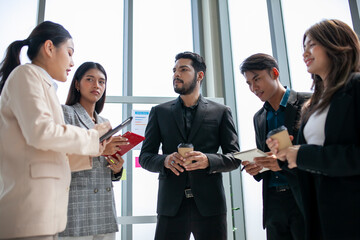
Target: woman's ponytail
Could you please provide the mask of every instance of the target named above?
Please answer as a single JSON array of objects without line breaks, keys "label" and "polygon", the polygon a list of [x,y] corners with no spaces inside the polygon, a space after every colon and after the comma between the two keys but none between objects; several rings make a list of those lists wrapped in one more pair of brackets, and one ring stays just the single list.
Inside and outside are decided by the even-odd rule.
[{"label": "woman's ponytail", "polygon": [[0,79],[1,77],[0,84],[0,95],[7,79],[13,69],[20,65],[20,53],[23,46],[28,45],[29,45],[29,41],[30,40],[26,39],[21,41],[22,40],[15,41],[8,46],[5,58],[4,59],[1,63],[0,74]]},{"label": "woman's ponytail", "polygon": [[57,47],[62,43],[71,38],[70,33],[61,25],[50,21],[46,21],[41,23],[36,27],[32,31],[27,39],[20,41],[15,41],[10,44],[7,50],[6,56],[0,65],[0,96],[5,84],[5,83],[12,70],[22,63],[20,63],[20,53],[23,46],[28,45],[27,55],[32,62],[36,58],[42,45],[43,45],[46,40],[51,40],[56,47]]}]

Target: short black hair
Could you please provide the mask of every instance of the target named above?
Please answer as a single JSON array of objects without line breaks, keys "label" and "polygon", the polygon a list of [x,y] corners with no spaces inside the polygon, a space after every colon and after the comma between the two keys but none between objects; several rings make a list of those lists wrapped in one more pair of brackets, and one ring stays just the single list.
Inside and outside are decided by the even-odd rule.
[{"label": "short black hair", "polygon": [[278,64],[276,60],[276,59],[271,56],[267,54],[262,53],[258,53],[250,56],[243,61],[240,65],[240,70],[241,74],[243,74],[247,71],[256,70],[269,70],[269,71],[275,67],[279,72],[279,69]]},{"label": "short black hair", "polygon": [[203,57],[196,53],[195,53],[188,51],[184,51],[186,52],[178,53],[175,57],[175,62],[180,59],[191,59],[192,61],[192,65],[196,72],[202,71],[205,75],[206,69],[206,65]]}]

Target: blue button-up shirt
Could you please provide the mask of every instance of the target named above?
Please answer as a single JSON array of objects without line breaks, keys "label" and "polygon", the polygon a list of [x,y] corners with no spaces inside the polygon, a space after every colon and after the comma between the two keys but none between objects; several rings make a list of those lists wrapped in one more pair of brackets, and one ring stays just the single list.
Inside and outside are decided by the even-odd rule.
[{"label": "blue button-up shirt", "polygon": [[[290,93],[290,89],[287,89],[281,100],[279,108],[276,112],[268,102],[265,102],[264,107],[267,111],[267,126],[268,132],[281,126],[284,125],[285,119],[285,110],[289,97]],[[271,172],[271,176],[270,180],[269,185],[268,187],[281,186],[288,185],[288,182],[285,176],[280,172]]]}]

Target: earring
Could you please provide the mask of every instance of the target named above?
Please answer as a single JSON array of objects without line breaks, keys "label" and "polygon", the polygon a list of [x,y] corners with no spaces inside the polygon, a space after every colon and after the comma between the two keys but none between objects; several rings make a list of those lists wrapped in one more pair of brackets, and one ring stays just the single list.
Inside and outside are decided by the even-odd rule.
[{"label": "earring", "polygon": [[80,89],[76,88],[77,92],[79,92],[79,90]]}]

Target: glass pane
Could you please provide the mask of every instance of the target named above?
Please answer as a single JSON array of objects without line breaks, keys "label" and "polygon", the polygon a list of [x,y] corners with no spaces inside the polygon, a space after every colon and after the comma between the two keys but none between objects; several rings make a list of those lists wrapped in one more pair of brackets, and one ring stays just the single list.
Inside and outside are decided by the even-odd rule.
[{"label": "glass pane", "polygon": [[108,78],[107,95],[122,95],[122,87],[123,33],[123,1],[113,0],[102,1],[92,0],[64,0],[60,1],[54,0],[46,0],[45,20],[53,21],[61,24],[69,31],[73,38],[75,46],[74,60],[75,64],[70,74],[66,83],[59,83],[58,95],[61,103],[65,102],[67,94],[73,74],[79,65],[86,61],[92,61],[100,63],[106,70]]},{"label": "glass pane", "polygon": [[[121,104],[109,103],[105,103],[103,111],[99,114],[103,117],[109,120],[113,127],[118,124],[122,122],[122,106]],[[121,193],[122,187],[121,187],[123,179],[119,181],[115,181],[113,182],[113,186],[115,202],[115,206],[117,214],[117,216],[121,216],[121,202],[122,204],[121,197]],[[121,134],[125,133],[126,132],[122,131]],[[119,226],[119,232],[120,230],[120,224]]]},{"label": "glass pane", "polygon": [[174,65],[175,55],[181,51],[193,51],[192,40],[192,32],[191,9],[190,1],[178,0],[155,0],[151,1],[145,0],[134,0],[134,26],[133,30],[134,34],[133,52],[134,58],[133,65],[133,96],[177,96],[172,87],[172,69]]},{"label": "glass pane", "polygon": [[[26,39],[37,24],[37,6],[38,0],[18,0],[16,1],[0,0],[0,33],[1,37],[0,46],[0,61],[2,61],[5,56],[5,52],[7,48],[13,41]],[[27,47],[22,48],[22,53],[21,62],[23,63],[30,62],[26,55]]]},{"label": "glass pane", "polygon": [[[140,167],[134,163],[133,166],[133,215],[135,216],[156,215],[157,200],[158,186],[158,174],[150,172]],[[140,154],[140,150],[133,150],[133,161],[139,161],[134,158],[138,158]],[[143,239],[142,237],[137,239]]]},{"label": "glass pane", "polygon": [[[134,150],[133,153],[133,199],[133,215],[135,216],[156,215],[157,198],[158,186],[158,174],[156,173],[150,172],[140,167],[137,161],[140,154],[140,150]],[[133,110],[150,111],[154,104],[134,104],[133,106]]]},{"label": "glass pane", "polygon": [[156,224],[135,224],[137,225],[133,225],[133,238],[134,240],[138,239],[145,240],[153,240],[155,235]]},{"label": "glass pane", "polygon": [[[232,48],[234,67],[237,107],[238,125],[239,129],[240,145],[241,150],[245,150],[256,147],[253,123],[253,115],[261,108],[263,104],[249,89],[244,78],[239,71],[239,66],[244,59],[253,54],[261,52],[272,55],[271,40],[268,19],[267,5],[266,0],[240,1],[235,0],[229,0],[229,8]],[[242,174],[246,233],[246,239],[266,239],[265,232],[262,227],[262,187],[261,182],[254,181],[253,177],[246,173]],[[235,208],[239,206],[232,206]]]},{"label": "glass pane", "polygon": [[312,84],[312,80],[310,75],[307,71],[302,57],[303,51],[303,43],[302,45],[303,35],[308,28],[314,24],[324,19],[328,19],[335,18],[343,21],[352,27],[351,15],[348,1],[330,0],[303,0],[301,1],[282,1],[283,17],[284,21],[290,68],[292,84],[292,88],[297,91],[302,91],[309,92]]},{"label": "glass pane", "polygon": [[[144,169],[140,166],[138,162],[138,158],[140,154],[140,150],[133,150],[133,179],[133,216],[143,216],[156,215],[157,202],[158,184],[158,173],[154,173]],[[154,238],[156,224],[137,224],[133,226],[133,239],[139,239],[150,240]],[[133,110],[150,111],[153,104],[133,104]],[[158,152],[161,154],[161,151]]]},{"label": "glass pane", "polygon": [[[108,103],[106,103],[102,112],[101,111],[101,116],[109,120],[113,127],[119,123],[122,122],[122,104]],[[121,197],[122,195],[122,181],[124,181],[125,180],[121,180],[119,181],[113,182],[114,197],[115,201],[115,206],[117,214],[117,216],[121,216],[121,207],[122,201]],[[119,225],[119,232],[116,233],[116,239],[120,240],[121,238],[121,225]],[[125,133],[124,129],[121,133],[121,134]],[[126,169],[125,166],[124,169]]]},{"label": "glass pane", "polygon": [[[111,0],[104,1],[88,0],[64,0],[60,1],[52,0],[47,0],[46,5],[45,20],[53,21],[61,24],[69,31],[73,38],[75,47],[74,61],[75,65],[72,70],[66,83],[59,83],[58,95],[61,103],[65,103],[68,91],[73,75],[76,70],[83,62],[92,61],[100,63],[106,70],[108,79],[107,86],[107,95],[122,95],[123,39],[123,1]],[[122,104],[114,104],[106,103],[100,115],[108,119],[113,126],[121,122],[122,118]],[[117,182],[113,182],[116,208],[118,217],[121,215],[121,181]],[[120,239],[120,231],[116,236]],[[121,225],[118,230],[121,231]]]}]

